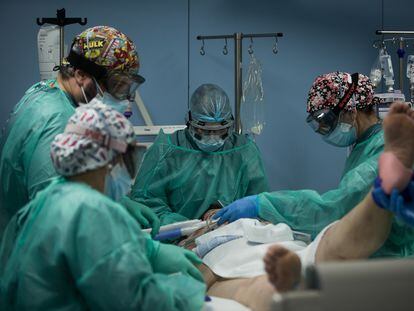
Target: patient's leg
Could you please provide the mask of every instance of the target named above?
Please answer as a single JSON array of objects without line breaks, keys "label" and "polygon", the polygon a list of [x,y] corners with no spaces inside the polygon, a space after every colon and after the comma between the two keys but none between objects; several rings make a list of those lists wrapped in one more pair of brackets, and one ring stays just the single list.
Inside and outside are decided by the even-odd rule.
[{"label": "patient's leg", "polygon": [[[329,261],[329,260],[360,259],[367,258],[380,248],[388,236],[393,218],[391,213],[376,206],[370,192],[364,200],[338,222],[326,231],[319,244],[316,254],[316,262]],[[411,168],[414,161],[414,127],[414,113],[405,104],[394,104],[384,121],[385,143],[385,151],[393,152],[406,168]],[[278,290],[287,290],[300,280],[300,273],[295,272],[302,266],[296,253],[281,249],[280,245],[270,248],[265,258],[265,267],[271,282]]]},{"label": "patient's leg", "polygon": [[[372,198],[371,193],[369,193],[360,204],[359,204],[336,224],[329,229],[321,240],[316,253],[316,262],[320,261],[344,259],[360,259],[367,258],[380,248],[388,237],[392,221],[392,213],[378,207]],[[392,152],[406,168],[411,168],[414,161],[414,113],[406,104],[394,104],[391,108],[389,113],[383,122],[385,141],[384,152]],[[391,172],[393,168],[389,168]]]}]

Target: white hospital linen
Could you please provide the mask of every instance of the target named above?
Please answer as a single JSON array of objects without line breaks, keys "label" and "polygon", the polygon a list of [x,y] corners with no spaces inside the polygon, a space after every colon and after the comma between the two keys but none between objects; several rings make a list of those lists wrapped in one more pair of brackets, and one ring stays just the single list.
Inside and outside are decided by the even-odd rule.
[{"label": "white hospital linen", "polygon": [[273,224],[264,224],[258,220],[245,218],[246,219],[240,219],[227,225],[219,227],[218,229],[209,232],[197,238],[195,241],[197,245],[205,243],[215,237],[228,235],[245,236],[248,241],[258,243],[272,243],[280,241],[294,241],[293,233],[289,226],[283,223],[275,225]]},{"label": "white hospital linen", "polygon": [[207,233],[201,236],[196,239],[196,244],[205,243],[215,237],[225,235],[242,235],[243,237],[225,243],[215,248],[204,256],[203,261],[215,274],[224,278],[249,278],[265,274],[263,258],[270,246],[277,244],[297,253],[301,260],[303,272],[308,265],[314,264],[315,260],[316,251],[320,241],[325,233],[335,222],[324,228],[313,241],[308,246],[303,242],[294,240],[291,228],[285,224],[277,224],[279,225],[268,224],[264,225],[255,219],[240,219],[234,222]]},{"label": "white hospital linen", "polygon": [[328,229],[336,223],[338,221],[335,221],[324,228],[310,244],[305,248],[296,252],[299,257],[301,261],[302,267],[302,274],[304,275],[305,270],[307,266],[312,265],[315,263],[315,258],[317,249],[319,245],[320,241]]},{"label": "white hospital linen", "polygon": [[203,243],[217,236],[226,235],[241,235],[244,237],[233,240],[219,246],[207,253],[203,259],[203,261],[215,274],[225,278],[248,278],[265,274],[264,267],[263,258],[269,246],[276,244],[283,246],[292,251],[298,251],[305,248],[306,244],[300,241],[294,241],[292,230],[285,224],[280,224],[276,225],[270,224],[264,225],[257,220],[253,219],[240,219],[228,225],[223,226],[196,239],[196,244]]}]

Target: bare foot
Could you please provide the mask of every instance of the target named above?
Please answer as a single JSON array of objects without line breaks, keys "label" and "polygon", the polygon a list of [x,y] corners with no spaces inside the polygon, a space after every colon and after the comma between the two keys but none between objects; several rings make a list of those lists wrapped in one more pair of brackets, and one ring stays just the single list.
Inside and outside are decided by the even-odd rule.
[{"label": "bare foot", "polygon": [[265,269],[268,275],[269,282],[280,292],[288,291],[293,289],[296,284],[298,284],[301,278],[301,262],[297,254],[279,245],[275,245],[270,247],[266,254],[264,258],[265,265]]},{"label": "bare foot", "polygon": [[395,154],[405,167],[412,168],[414,160],[414,111],[407,105],[403,103],[394,103],[391,107],[389,112],[383,122],[385,141],[384,151],[390,151]]}]

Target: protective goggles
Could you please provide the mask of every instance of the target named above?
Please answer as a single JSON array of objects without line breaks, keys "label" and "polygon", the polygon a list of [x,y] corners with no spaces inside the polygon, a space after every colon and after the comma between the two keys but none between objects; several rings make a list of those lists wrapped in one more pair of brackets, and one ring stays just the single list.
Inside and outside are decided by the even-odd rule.
[{"label": "protective goggles", "polygon": [[336,113],[329,109],[324,109],[317,111],[310,114],[307,116],[306,121],[311,128],[316,132],[322,135],[326,135],[333,131],[333,130],[336,126],[338,122],[339,117]]},{"label": "protective goggles", "polygon": [[327,135],[333,131],[337,125],[342,111],[345,106],[349,101],[352,97],[355,91],[358,84],[358,80],[359,74],[355,73],[351,75],[352,81],[350,86],[345,94],[336,106],[332,109],[322,109],[311,113],[307,116],[306,121],[309,126],[316,132],[322,135]]},{"label": "protective goggles", "polygon": [[195,138],[200,140],[204,136],[209,136],[213,135],[218,136],[224,140],[230,133],[234,123],[233,119],[228,120],[224,120],[220,122],[208,122],[196,120],[193,120],[191,116],[191,112],[189,112],[189,120],[186,126],[189,126],[192,133]]},{"label": "protective goggles", "polygon": [[141,76],[137,74],[130,74],[123,72],[117,71],[109,72],[104,81],[106,89],[112,96],[119,100],[126,100],[133,101],[135,97],[135,93],[139,86],[145,82],[145,79]]},{"label": "protective goggles", "polygon": [[78,54],[71,49],[71,50],[66,60],[70,65],[83,70],[93,76],[98,81],[104,80],[106,89],[114,97],[119,100],[123,100],[127,99],[133,101],[135,96],[135,92],[140,85],[146,81],[142,76],[125,72],[118,70],[112,70],[108,71],[105,67],[98,65],[86,58]]},{"label": "protective goggles", "polygon": [[233,126],[234,122],[234,119],[232,118],[228,120],[224,120],[220,122],[209,122],[197,120],[193,120],[192,116],[190,111],[188,114],[188,124],[195,128],[200,129],[204,131],[216,131],[225,130]]}]

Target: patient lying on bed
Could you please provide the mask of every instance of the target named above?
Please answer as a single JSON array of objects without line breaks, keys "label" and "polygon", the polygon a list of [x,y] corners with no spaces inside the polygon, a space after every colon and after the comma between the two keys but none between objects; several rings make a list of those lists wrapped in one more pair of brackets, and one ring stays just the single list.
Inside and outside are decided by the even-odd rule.
[{"label": "patient lying on bed", "polygon": [[[300,282],[302,267],[314,263],[337,260],[366,259],[379,249],[387,238],[392,224],[392,213],[378,207],[373,200],[370,192],[361,203],[340,220],[326,227],[310,245],[306,246],[286,235],[286,240],[279,242],[275,245],[264,243],[258,244],[248,240],[244,231],[244,238],[234,239],[211,250],[203,259],[207,264],[200,267],[208,287],[208,294],[214,296],[236,300],[254,310],[266,310],[270,308],[271,298],[275,289],[280,292],[291,290]],[[414,161],[414,113],[405,104],[394,104],[389,114],[384,121],[385,145],[385,153],[392,152],[406,168],[411,168]],[[237,258],[250,255],[243,252],[243,245],[254,249],[252,261],[256,260],[258,252],[261,257],[265,249],[264,266],[267,274],[261,274],[257,264],[253,267],[253,275],[248,275],[247,269],[237,269]],[[209,262],[209,257],[220,251],[223,256],[233,257],[234,266],[233,270],[233,277],[225,274],[216,263],[226,261],[216,256],[214,263]],[[208,265],[212,266],[211,270]],[[392,167],[388,168],[392,171]]]}]

